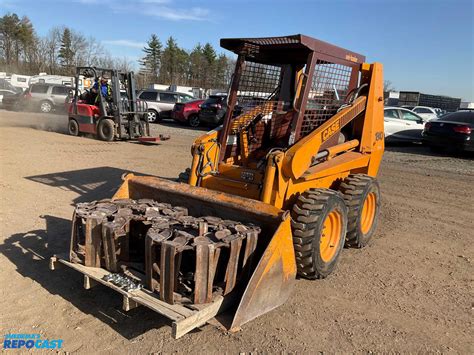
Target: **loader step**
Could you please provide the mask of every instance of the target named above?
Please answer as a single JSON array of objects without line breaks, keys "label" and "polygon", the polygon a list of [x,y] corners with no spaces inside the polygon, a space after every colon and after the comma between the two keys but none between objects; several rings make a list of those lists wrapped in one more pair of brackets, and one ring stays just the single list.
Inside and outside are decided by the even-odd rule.
[{"label": "loader step", "polygon": [[131,291],[127,291],[102,278],[111,273],[103,268],[90,267],[68,261],[66,256],[51,256],[49,266],[50,270],[56,270],[59,265],[64,265],[81,273],[84,275],[84,288],[88,289],[99,283],[104,285],[123,295],[123,309],[127,311],[141,305],[146,307],[164,316],[172,321],[172,337],[176,339],[184,335],[192,330],[205,324],[225,309],[224,297],[218,294],[214,295],[212,302],[198,305],[189,304],[189,307],[177,304],[172,305],[160,300],[157,294],[146,289],[142,289]]}]

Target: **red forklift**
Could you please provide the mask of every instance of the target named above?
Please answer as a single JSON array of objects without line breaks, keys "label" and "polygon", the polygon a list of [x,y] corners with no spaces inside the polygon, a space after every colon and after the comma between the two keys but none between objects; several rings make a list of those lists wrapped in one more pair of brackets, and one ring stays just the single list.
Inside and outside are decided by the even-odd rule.
[{"label": "red forklift", "polygon": [[[143,142],[154,142],[169,139],[169,136],[151,137],[149,124],[147,118],[147,102],[136,99],[136,92],[134,76],[134,72],[120,72],[114,69],[107,69],[92,67],[76,67],[75,86],[69,97],[68,118],[68,131],[70,135],[77,136],[81,134],[91,134],[104,141],[125,140],[137,140]],[[87,78],[92,79],[96,83],[93,87],[80,91],[79,86],[80,82]],[[105,95],[101,89],[100,79],[107,81],[109,89]]]}]

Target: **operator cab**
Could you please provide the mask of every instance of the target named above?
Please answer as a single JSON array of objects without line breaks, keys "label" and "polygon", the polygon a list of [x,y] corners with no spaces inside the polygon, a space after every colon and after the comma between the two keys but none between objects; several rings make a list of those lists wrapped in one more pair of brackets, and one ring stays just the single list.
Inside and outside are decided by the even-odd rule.
[{"label": "operator cab", "polygon": [[[365,60],[364,56],[303,35],[296,35],[283,37],[231,39],[221,39],[221,46],[239,55],[228,99],[229,108],[219,139],[221,146],[220,161],[233,161],[234,164],[252,167],[261,159],[265,157],[271,148],[278,147],[285,149],[310,133],[331,117],[345,104],[345,100],[349,93],[357,87],[360,64]],[[326,145],[337,144],[337,137]],[[236,110],[240,110],[239,115],[232,114]]]}]

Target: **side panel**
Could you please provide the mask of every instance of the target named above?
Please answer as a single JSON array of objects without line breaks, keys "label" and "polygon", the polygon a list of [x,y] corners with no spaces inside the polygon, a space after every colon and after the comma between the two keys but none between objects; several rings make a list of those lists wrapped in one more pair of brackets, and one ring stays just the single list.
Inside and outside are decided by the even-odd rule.
[{"label": "side panel", "polygon": [[369,78],[369,91],[367,99],[367,104],[364,123],[362,129],[362,133],[360,149],[361,153],[370,153],[371,156],[367,174],[376,177],[383,156],[384,148],[384,107],[383,84],[383,65],[379,63],[375,63],[370,65],[364,63],[362,67],[362,72],[363,78]]},{"label": "side panel", "polygon": [[242,297],[232,323],[231,329],[235,329],[257,317],[281,305],[286,302],[292,292],[296,275],[296,267],[289,214],[287,213],[271,240],[257,266],[248,284]]},{"label": "side panel", "polygon": [[94,134],[96,133],[96,126],[95,124],[85,123],[81,123],[83,124],[79,124],[79,131],[82,132]]},{"label": "side panel", "polygon": [[70,114],[68,118],[76,120],[79,126],[79,131],[82,132],[95,134],[96,132],[96,123],[94,122],[94,118],[90,116],[78,115]]}]

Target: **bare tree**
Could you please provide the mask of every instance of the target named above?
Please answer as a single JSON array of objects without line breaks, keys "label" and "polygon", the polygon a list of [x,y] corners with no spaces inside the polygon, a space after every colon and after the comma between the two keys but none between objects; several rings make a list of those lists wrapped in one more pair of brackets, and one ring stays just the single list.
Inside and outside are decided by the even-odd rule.
[{"label": "bare tree", "polygon": [[118,70],[121,71],[131,71],[134,69],[133,66],[133,61],[132,61],[127,57],[123,57],[121,58],[115,58],[113,67]]},{"label": "bare tree", "polygon": [[49,42],[47,37],[41,37],[43,38],[38,38],[36,49],[36,62],[37,60],[36,68],[38,73],[43,72],[47,72],[49,68]]},{"label": "bare tree", "polygon": [[85,64],[88,65],[93,66],[97,66],[100,57],[104,56],[108,54],[100,42],[99,42],[93,37],[88,37],[86,41],[85,51],[84,54]]},{"label": "bare tree", "polygon": [[384,92],[394,91],[395,89],[390,80],[384,80]]},{"label": "bare tree", "polygon": [[53,27],[48,33],[46,37],[43,39],[46,52],[45,54],[47,58],[47,66],[50,74],[56,74],[58,66],[58,59],[59,51],[61,40],[61,35],[64,29],[60,27]]},{"label": "bare tree", "polygon": [[80,33],[73,31],[71,31],[71,50],[73,51],[74,55],[74,59],[73,61],[75,66],[83,66],[88,64],[86,59],[87,41],[85,37]]},{"label": "bare tree", "polygon": [[108,52],[103,55],[97,58],[97,63],[96,61],[95,66],[103,68],[113,68],[114,66],[114,58],[112,58],[110,54]]}]

